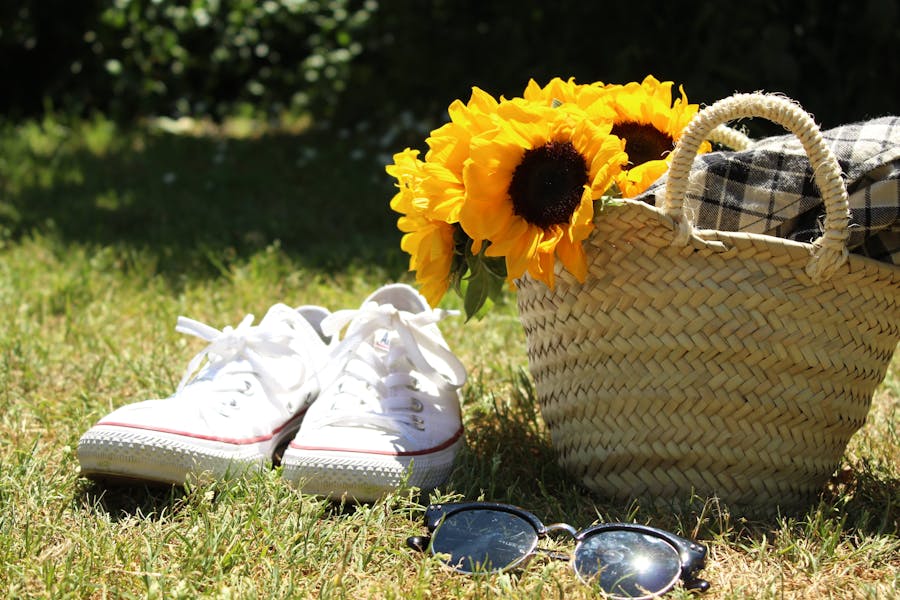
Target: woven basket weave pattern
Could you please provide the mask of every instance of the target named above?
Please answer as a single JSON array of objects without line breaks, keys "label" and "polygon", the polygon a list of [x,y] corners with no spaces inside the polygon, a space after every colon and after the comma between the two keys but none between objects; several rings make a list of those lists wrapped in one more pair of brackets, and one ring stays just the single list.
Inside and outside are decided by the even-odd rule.
[{"label": "woven basket weave pattern", "polygon": [[607,206],[595,219],[595,230],[585,245],[590,270],[583,285],[558,265],[554,290],[527,276],[518,282],[519,315],[527,336],[529,364],[545,419],[562,466],[592,490],[611,498],[716,496],[736,505],[797,505],[811,500],[835,469],[851,436],[864,424],[874,390],[883,379],[900,335],[900,269],[853,255],[824,281],[814,282],[807,273],[812,246],[777,238],[732,232],[708,232],[684,246],[673,245],[677,227],[663,209],[628,200],[619,206]]}]

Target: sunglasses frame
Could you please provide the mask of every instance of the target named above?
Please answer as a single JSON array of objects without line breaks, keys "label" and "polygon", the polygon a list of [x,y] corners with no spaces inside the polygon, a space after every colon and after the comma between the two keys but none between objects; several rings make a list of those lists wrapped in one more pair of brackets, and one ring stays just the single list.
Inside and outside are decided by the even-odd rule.
[{"label": "sunglasses frame", "polygon": [[[710,583],[695,576],[705,565],[707,550],[705,546],[667,531],[646,525],[630,523],[605,523],[594,525],[580,531],[565,523],[555,523],[546,525],[534,514],[517,506],[503,503],[472,501],[468,502],[443,503],[430,505],[426,508],[424,519],[429,536],[412,536],[407,539],[407,545],[411,548],[425,553],[431,546],[431,537],[441,524],[443,519],[464,511],[479,510],[490,510],[510,513],[528,522],[534,529],[537,537],[535,544],[526,555],[501,569],[495,569],[490,572],[503,572],[516,569],[524,564],[538,551],[537,542],[555,531],[565,531],[576,541],[576,547],[571,555],[549,552],[552,558],[573,560],[582,541],[600,533],[616,531],[636,532],[661,539],[676,550],[679,557],[681,570],[680,579],[685,589],[693,591],[704,592],[709,589]],[[670,591],[674,585],[656,594],[660,595]],[[455,568],[459,572],[470,573]]]}]

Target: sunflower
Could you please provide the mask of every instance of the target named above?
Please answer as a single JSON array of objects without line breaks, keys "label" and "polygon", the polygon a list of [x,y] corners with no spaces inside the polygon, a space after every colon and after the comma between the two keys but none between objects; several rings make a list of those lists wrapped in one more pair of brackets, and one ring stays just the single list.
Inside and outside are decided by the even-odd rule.
[{"label": "sunflower", "polygon": [[481,252],[485,241],[490,242],[483,251],[486,257],[505,257],[507,280],[511,283],[526,272],[552,287],[554,283],[553,267],[556,255],[573,275],[583,282],[587,268],[582,242],[593,228],[593,201],[606,192],[626,160],[623,141],[610,134],[611,124],[598,124],[576,106],[564,103],[556,108],[525,99],[500,100],[492,128],[471,138],[463,175],[465,198],[459,214],[459,223],[473,242],[472,252]]},{"label": "sunflower", "polygon": [[[652,76],[647,76],[641,83],[633,82],[623,85],[605,85],[605,94],[597,101],[604,103],[614,111],[612,134],[626,140],[625,150],[628,156],[628,166],[617,178],[616,182],[623,197],[629,198],[637,196],[668,170],[670,154],[684,129],[698,111],[698,104],[689,104],[683,88],[679,87],[680,97],[672,102],[672,82],[661,82]],[[710,145],[706,142],[699,151],[704,152],[710,151]]]},{"label": "sunflower", "polygon": [[[461,234],[457,224],[464,199],[463,166],[468,159],[470,138],[492,128],[498,102],[491,95],[474,86],[469,102],[455,101],[448,107],[451,121],[433,131],[425,141],[429,148],[424,161],[418,159],[418,151],[408,149],[394,156],[394,164],[387,167],[385,171],[397,179],[398,192],[391,201],[391,209],[404,215],[398,219],[398,227],[404,234],[401,240],[401,249],[410,254],[409,270],[416,272],[416,280],[423,294],[432,306],[436,305],[446,292],[451,282],[458,281],[462,274],[452,272],[456,261],[461,260],[457,248]],[[466,246],[464,238],[461,245]]]},{"label": "sunflower", "polygon": [[[612,134],[625,139],[628,165],[617,178],[616,182],[623,197],[635,197],[644,191],[668,169],[668,157],[684,128],[698,111],[697,104],[688,104],[683,88],[679,88],[682,97],[672,102],[672,82],[661,82],[652,76],[647,76],[641,83],[633,82],[624,85],[595,83],[578,85],[573,78],[566,80],[555,78],[542,87],[532,79],[526,87],[523,98],[548,105],[571,103],[585,110],[591,119],[601,122],[609,121],[613,123]],[[710,146],[705,143],[700,152],[709,151]]]},{"label": "sunflower", "polygon": [[587,84],[556,78],[543,87],[531,80],[522,97],[499,100],[475,86],[467,103],[457,99],[448,108],[450,121],[429,134],[424,160],[410,148],[396,155],[386,171],[396,179],[398,190],[390,206],[400,214],[401,248],[411,255],[409,262],[423,295],[435,306],[451,285],[464,296],[467,315],[473,316],[504,280],[511,286],[526,273],[553,288],[556,259],[581,282],[586,278],[587,266],[582,243],[593,229],[594,202],[608,194],[635,197],[668,168],[667,157],[684,128],[697,111],[697,105],[689,105],[682,89],[680,98],[672,101],[672,82],[660,82],[651,76],[638,83],[611,85],[598,82]]},{"label": "sunflower", "polygon": [[398,191],[389,204],[391,208],[402,215],[396,223],[403,234],[400,245],[402,250],[410,254],[409,271],[416,271],[416,280],[421,292],[432,306],[436,306],[449,287],[450,273],[454,257],[454,225],[443,218],[442,206],[435,209],[422,186],[428,177],[428,166],[418,159],[419,150],[408,149],[394,155],[394,164],[386,167],[387,173],[397,179]]}]

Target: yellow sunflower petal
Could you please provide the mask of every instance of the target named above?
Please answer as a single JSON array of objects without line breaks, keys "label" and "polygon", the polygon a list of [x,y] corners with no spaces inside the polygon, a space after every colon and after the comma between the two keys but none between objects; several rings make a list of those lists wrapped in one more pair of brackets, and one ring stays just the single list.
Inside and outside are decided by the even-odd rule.
[{"label": "yellow sunflower petal", "polygon": [[601,81],[589,84],[576,84],[574,77],[566,80],[557,77],[552,79],[543,88],[535,80],[530,80],[522,96],[527,100],[539,103],[545,106],[553,106],[557,104],[571,104],[583,108],[589,106],[605,93],[605,86]]},{"label": "yellow sunflower petal", "polygon": [[563,230],[564,238],[573,243],[579,243],[588,237],[593,228],[594,206],[594,194],[592,194],[590,188],[586,187],[580,203],[574,210],[569,226]]},{"label": "yellow sunflower petal", "polygon": [[396,186],[398,191],[389,204],[393,210],[404,214],[415,210],[413,206],[422,196],[421,183],[423,176],[423,163],[417,159],[418,151],[408,149],[394,155],[394,164],[386,166],[386,171],[397,180]]},{"label": "yellow sunflower petal", "polygon": [[496,134],[478,138],[473,141],[470,158],[464,169],[463,176],[465,191],[465,199],[459,211],[459,222],[463,229],[473,240],[480,241],[493,238],[497,231],[507,228],[510,220],[513,216],[512,206],[508,200],[509,185],[515,166],[519,163],[524,152],[522,146],[510,140],[515,137],[512,133],[505,136]]},{"label": "yellow sunflower petal", "polygon": [[[526,228],[527,232],[517,238],[510,240],[505,244],[505,256],[507,268],[507,280],[510,282],[522,276],[534,260],[540,240],[540,233],[532,225]],[[492,245],[485,254],[487,254],[493,247]]]},{"label": "yellow sunflower petal", "polygon": [[401,237],[401,249],[410,254],[409,271],[416,271],[416,280],[423,294],[432,306],[436,306],[443,296],[449,285],[449,277],[453,254],[453,229],[451,225],[442,222],[424,220],[419,228]]},{"label": "yellow sunflower petal", "polygon": [[627,155],[625,151],[625,141],[609,134],[611,129],[608,124],[599,126],[587,121],[579,124],[573,133],[573,142],[582,155],[589,158],[589,177],[590,193],[594,199],[598,198],[606,192],[627,161]]},{"label": "yellow sunflower petal", "polygon": [[583,283],[586,279],[587,273],[587,261],[585,252],[581,240],[576,243],[564,237],[557,246],[556,251],[562,264],[578,281]]},{"label": "yellow sunflower petal", "polygon": [[432,163],[424,163],[422,170],[424,177],[419,186],[421,193],[428,198],[428,217],[435,219],[449,223],[454,223],[458,221],[458,216],[464,200],[464,185],[461,177],[443,165]]},{"label": "yellow sunflower petal", "polygon": [[398,192],[391,200],[391,208],[402,215],[397,220],[397,228],[404,233],[400,242],[401,249],[410,255],[409,270],[416,272],[416,280],[424,296],[434,306],[440,301],[449,285],[449,276],[452,263],[454,245],[452,225],[444,220],[432,218],[432,200],[424,191],[424,184],[430,178],[425,163],[418,160],[418,151],[408,149],[394,156],[394,164],[386,167],[386,171],[397,179]]},{"label": "yellow sunflower petal", "polygon": [[441,164],[461,177],[463,165],[468,156],[470,138],[493,128],[493,117],[499,103],[491,95],[474,86],[469,102],[465,104],[458,100],[454,101],[448,109],[451,121],[432,132],[426,141],[430,149],[425,158],[427,162]]},{"label": "yellow sunflower petal", "polygon": [[555,285],[555,276],[554,272],[555,264],[555,252],[539,252],[535,260],[533,260],[529,266],[529,274],[539,280],[544,282],[551,290]]},{"label": "yellow sunflower petal", "polygon": [[621,193],[623,198],[634,198],[647,190],[651,184],[664,174],[668,169],[669,165],[666,160],[658,160],[654,161],[649,161],[621,173],[617,179],[617,184]]}]

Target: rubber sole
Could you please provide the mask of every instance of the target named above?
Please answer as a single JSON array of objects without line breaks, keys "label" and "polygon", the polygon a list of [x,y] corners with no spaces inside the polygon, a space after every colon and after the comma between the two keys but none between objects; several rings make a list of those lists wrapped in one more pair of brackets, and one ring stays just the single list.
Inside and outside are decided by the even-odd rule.
[{"label": "rubber sole", "polygon": [[138,428],[120,424],[98,424],[86,432],[79,441],[77,453],[83,476],[97,480],[110,479],[136,480],[181,485],[192,477],[198,477],[205,474],[216,479],[225,479],[271,466],[275,450],[286,443],[298,430],[303,414],[296,416],[270,435],[245,441],[226,441],[172,432]]},{"label": "rubber sole", "polygon": [[363,502],[374,501],[404,486],[430,490],[446,482],[453,468],[456,457],[464,442],[461,434],[448,444],[433,452],[425,452],[408,455],[369,453],[359,451],[305,448],[300,442],[291,443],[285,451],[282,462],[284,479],[303,493],[339,499],[347,499]]}]

